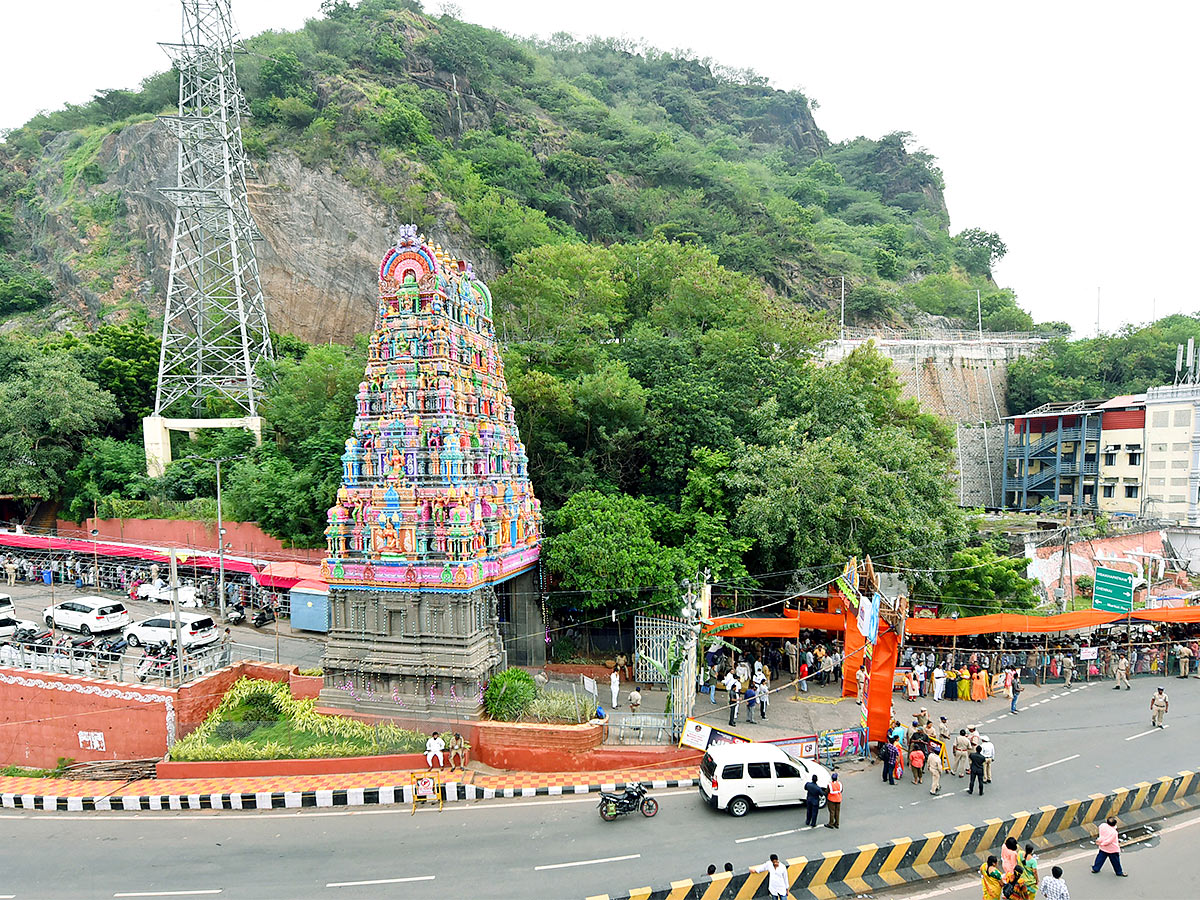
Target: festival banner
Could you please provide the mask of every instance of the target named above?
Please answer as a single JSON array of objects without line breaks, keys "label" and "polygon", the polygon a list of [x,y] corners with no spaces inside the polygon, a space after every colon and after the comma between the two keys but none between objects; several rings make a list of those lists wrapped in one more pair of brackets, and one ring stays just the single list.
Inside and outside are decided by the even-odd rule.
[{"label": "festival banner", "polygon": [[722,744],[745,743],[752,742],[750,739],[725,729],[702,722],[692,718],[687,718],[678,746],[685,746],[704,751],[713,745]]},{"label": "festival banner", "polygon": [[869,687],[867,697],[868,717],[868,735],[870,741],[885,741],[890,723],[892,704],[892,689],[898,652],[898,635],[889,628],[878,635],[870,665]]}]

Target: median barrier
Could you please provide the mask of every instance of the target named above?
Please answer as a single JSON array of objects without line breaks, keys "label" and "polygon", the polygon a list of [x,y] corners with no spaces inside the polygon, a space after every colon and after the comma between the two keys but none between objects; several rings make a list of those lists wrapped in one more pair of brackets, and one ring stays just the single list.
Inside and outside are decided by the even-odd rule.
[{"label": "median barrier", "polygon": [[[1011,835],[1021,844],[1033,843],[1040,851],[1094,838],[1099,823],[1112,814],[1119,817],[1123,828],[1200,807],[1200,774],[1191,770],[1184,772],[1059,805],[1017,812],[1004,819],[986,819],[982,825],[963,825],[946,832],[931,832],[918,837],[895,838],[882,844],[866,844],[849,851],[828,851],[811,859],[803,856],[787,860],[791,895],[798,900],[823,900],[874,892],[913,882],[975,870]],[[618,895],[594,895],[586,900],[744,900],[768,896],[765,873],[741,873],[731,876],[674,881],[667,887],[639,887]]]}]

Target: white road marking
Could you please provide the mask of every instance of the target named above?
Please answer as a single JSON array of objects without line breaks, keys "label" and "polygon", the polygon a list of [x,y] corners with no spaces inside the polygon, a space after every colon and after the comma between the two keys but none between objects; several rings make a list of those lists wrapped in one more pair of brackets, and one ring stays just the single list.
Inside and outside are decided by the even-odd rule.
[{"label": "white road marking", "polygon": [[1003,713],[996,718],[1001,719],[1008,717],[1010,713]]},{"label": "white road marking", "polygon": [[1051,699],[1058,699],[1058,698],[1063,695],[1056,693],[1051,695]]},{"label": "white road marking", "polygon": [[932,796],[934,800],[943,798],[944,797],[954,796],[958,792],[948,792],[950,793],[943,794],[939,793]]},{"label": "white road marking", "polygon": [[350,887],[389,884],[413,882],[430,881],[434,880],[437,876],[431,875],[421,876],[367,880],[327,883],[325,888]]},{"label": "white road marking", "polygon": [[536,871],[558,869],[620,861],[630,860],[640,858],[642,854],[634,854],[620,856],[556,864],[537,866],[533,868]]},{"label": "white road marking", "polygon": [[114,898],[155,897],[180,896],[211,895],[221,893],[223,889],[207,889],[205,890],[152,891],[142,892],[120,892],[112,894]]},{"label": "white road marking", "polygon": [[762,835],[743,838],[735,840],[735,844],[739,844],[758,840],[772,838],[797,833],[803,829],[798,828]]},{"label": "white road marking", "polygon": [[1146,731],[1125,738],[1125,741],[1130,741],[1141,737],[1171,727],[1168,725],[1164,725],[1162,729],[1156,727]]},{"label": "white road marking", "polygon": [[1028,774],[1037,771],[1062,763],[1079,758],[1080,754],[1076,754],[1071,756],[1025,770]]},{"label": "white road marking", "polygon": [[990,724],[995,722],[997,721],[996,717],[994,717],[986,720],[986,724]]}]

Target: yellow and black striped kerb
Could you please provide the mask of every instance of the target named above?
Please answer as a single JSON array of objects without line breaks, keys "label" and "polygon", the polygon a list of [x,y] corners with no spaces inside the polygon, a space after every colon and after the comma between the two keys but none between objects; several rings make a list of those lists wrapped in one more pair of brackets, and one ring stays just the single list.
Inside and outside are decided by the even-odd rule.
[{"label": "yellow and black striped kerb", "polygon": [[[945,832],[932,832],[919,837],[896,838],[882,844],[866,844],[849,851],[830,851],[810,858],[802,856],[787,860],[792,897],[796,900],[826,900],[882,890],[894,886],[976,869],[1011,836],[1044,850],[1095,836],[1099,823],[1109,816],[1118,816],[1125,827],[1200,806],[1200,774],[1193,771],[1184,772],[1063,804],[1016,812],[1004,819],[989,819],[980,825],[963,825]],[[640,887],[620,896],[620,900],[744,900],[767,896],[765,873],[722,874],[713,877],[671,882],[670,887]],[[607,895],[596,895],[586,900],[618,900]]]}]

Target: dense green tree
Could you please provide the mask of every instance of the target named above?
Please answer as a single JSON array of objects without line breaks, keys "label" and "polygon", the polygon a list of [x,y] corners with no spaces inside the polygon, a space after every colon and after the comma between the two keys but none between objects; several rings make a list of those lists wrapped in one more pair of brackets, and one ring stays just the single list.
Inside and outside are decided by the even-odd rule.
[{"label": "dense green tree", "polygon": [[78,522],[93,514],[94,504],[109,496],[133,499],[144,497],[148,490],[145,451],[141,441],[124,441],[109,437],[98,438],[90,437],[84,441],[78,462],[68,475],[65,487],[65,514]]},{"label": "dense green tree", "polygon": [[544,553],[546,564],[568,594],[554,593],[556,603],[583,610],[597,610],[678,612],[679,584],[685,572],[685,559],[682,551],[664,546],[654,539],[652,534],[658,512],[652,503],[626,495],[606,495],[590,491],[577,492],[553,517],[553,536],[546,539]]},{"label": "dense green tree", "polygon": [[981,546],[961,548],[952,556],[940,591],[943,615],[956,611],[968,616],[1002,612],[1019,612],[1033,609],[1038,599],[1034,591],[1038,581],[1023,576],[1029,561],[1022,556],[1014,557],[1000,556],[989,542]]},{"label": "dense green tree", "polygon": [[27,360],[14,375],[0,383],[0,492],[24,497],[53,498],[59,495],[68,473],[75,465],[79,450],[85,438],[102,432],[105,426],[120,414],[112,396],[85,377],[77,362],[64,355],[40,355]]}]

